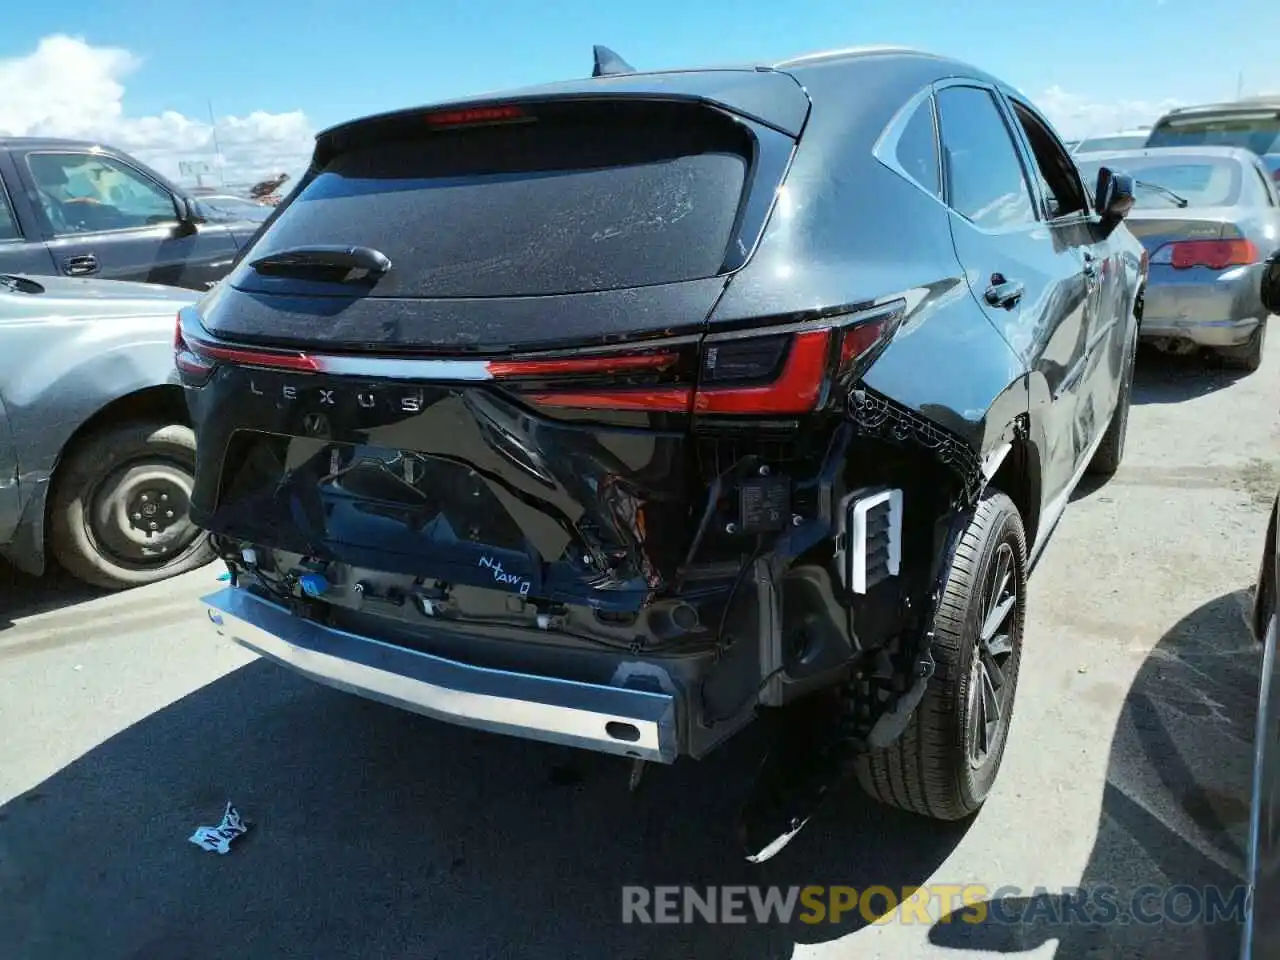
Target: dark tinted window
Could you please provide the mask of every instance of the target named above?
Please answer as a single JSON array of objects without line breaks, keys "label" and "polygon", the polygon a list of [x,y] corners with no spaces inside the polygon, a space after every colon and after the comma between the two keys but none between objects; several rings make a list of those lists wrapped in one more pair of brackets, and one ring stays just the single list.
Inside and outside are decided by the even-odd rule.
[{"label": "dark tinted window", "polygon": [[1054,133],[1025,105],[1014,100],[1012,104],[1015,114],[1032,149],[1042,194],[1048,206],[1047,214],[1052,219],[1083,212],[1086,206],[1085,194],[1079,179],[1077,168]]},{"label": "dark tinted window", "polygon": [[1261,154],[1280,152],[1280,117],[1273,112],[1261,112],[1254,114],[1222,114],[1193,117],[1170,118],[1158,124],[1147,142],[1146,146],[1237,146]]},{"label": "dark tinted window", "polygon": [[1006,228],[1035,221],[1031,197],[1010,132],[991,94],[983,89],[971,87],[948,87],[938,92],[938,106],[943,147],[947,165],[948,204],[972,222],[986,229]]},{"label": "dark tinted window", "polygon": [[305,186],[253,247],[254,257],[289,248],[323,243],[367,245],[384,253],[392,262],[391,271],[374,287],[373,296],[458,297],[540,295],[604,290],[713,277],[723,264],[744,188],[750,145],[741,127],[705,110],[666,112],[616,105],[579,107],[571,115],[532,122],[421,133],[424,125],[351,145]]},{"label": "dark tinted window", "polygon": [[927,100],[917,108],[904,128],[896,149],[896,159],[902,169],[921,185],[936,196],[941,195],[937,141],[931,101]]}]

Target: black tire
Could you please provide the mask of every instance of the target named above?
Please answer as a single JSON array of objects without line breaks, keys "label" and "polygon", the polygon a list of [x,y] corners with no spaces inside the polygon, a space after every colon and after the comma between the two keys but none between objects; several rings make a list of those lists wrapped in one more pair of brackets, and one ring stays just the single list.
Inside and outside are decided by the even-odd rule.
[{"label": "black tire", "polygon": [[153,583],[202,566],[215,557],[207,536],[191,524],[187,513],[195,466],[195,436],[185,425],[144,422],[133,422],[105,427],[77,444],[67,452],[55,475],[50,507],[50,546],[55,557],[66,572],[91,585],[115,590]]},{"label": "black tire", "polygon": [[1228,365],[1251,372],[1258,370],[1261,366],[1265,345],[1267,321],[1264,317],[1246,343],[1235,347],[1219,348],[1218,353]]},{"label": "black tire", "polygon": [[[1019,671],[1026,604],[1026,541],[1020,516],[1010,497],[996,490],[985,493],[968,527],[961,536],[934,623],[933,656],[937,665],[923,698],[900,738],[889,746],[858,758],[857,778],[866,793],[886,804],[936,820],[955,821],[974,813],[985,800],[997,776],[1007,739]],[[1013,591],[1006,615],[998,620],[989,653],[978,654],[997,576],[1003,581],[1005,570]],[[978,755],[984,739],[972,721],[988,716],[970,696],[985,686],[978,664],[985,670],[1000,709],[993,726],[984,729],[986,752]],[[1009,599],[1002,590],[998,600]]]},{"label": "black tire", "polygon": [[1125,371],[1122,376],[1117,405],[1102,441],[1091,459],[1087,472],[1095,476],[1105,478],[1115,475],[1122,463],[1126,444],[1128,422],[1132,396],[1132,387],[1136,364],[1136,338],[1127,355]]}]

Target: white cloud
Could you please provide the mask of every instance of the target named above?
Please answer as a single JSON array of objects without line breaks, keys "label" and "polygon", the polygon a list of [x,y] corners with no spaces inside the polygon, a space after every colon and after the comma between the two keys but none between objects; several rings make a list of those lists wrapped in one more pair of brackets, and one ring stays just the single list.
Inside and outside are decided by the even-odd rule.
[{"label": "white cloud", "polygon": [[[169,110],[155,116],[129,117],[124,112],[124,78],[141,64],[138,58],[125,49],[89,45],[81,38],[55,34],[42,39],[30,54],[0,61],[0,134],[19,136],[48,136],[93,139],[127,151],[174,180],[188,180],[179,176],[179,160],[202,161],[216,165],[213,125]],[[283,171],[295,176],[306,166],[312,146],[313,128],[304,113],[300,110],[276,115],[258,110],[244,117],[226,116],[216,120],[216,137],[225,178],[229,182],[253,182]]]},{"label": "white cloud", "polygon": [[1157,102],[1125,99],[1104,103],[1098,103],[1068,92],[1054,85],[1035,98],[1035,102],[1063,137],[1073,139],[1118,132],[1152,124],[1168,110],[1186,104],[1174,99],[1168,99]]}]

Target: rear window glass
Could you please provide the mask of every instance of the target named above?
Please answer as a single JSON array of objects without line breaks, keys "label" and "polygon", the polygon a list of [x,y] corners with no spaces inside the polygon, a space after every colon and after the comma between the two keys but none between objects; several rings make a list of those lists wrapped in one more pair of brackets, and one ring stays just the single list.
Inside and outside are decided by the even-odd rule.
[{"label": "rear window glass", "polygon": [[[1189,158],[1173,160],[1166,158],[1121,158],[1106,159],[1106,166],[1125,172],[1135,178],[1134,207],[1169,208],[1176,205],[1174,198],[1164,191],[1170,191],[1187,200],[1189,206],[1231,206],[1240,201],[1242,186],[1242,166],[1235,161]],[[1078,164],[1086,182],[1095,183],[1102,160]]]},{"label": "rear window glass", "polygon": [[1081,153],[1140,148],[1146,144],[1148,134],[1137,134],[1135,135],[1123,135],[1105,136],[1086,139],[1079,142],[1076,148],[1076,152]]},{"label": "rear window glass", "polygon": [[578,109],[568,118],[469,128],[356,144],[333,159],[261,236],[249,259],[294,247],[321,244],[352,244],[376,248],[392,261],[392,269],[371,291],[376,297],[462,297],[540,295],[596,291],[706,278],[717,274],[725,259],[746,182],[751,143],[742,127],[708,110],[641,110],[616,105],[611,109]]},{"label": "rear window glass", "polygon": [[1243,115],[1213,115],[1201,117],[1175,118],[1161,122],[1153,132],[1147,146],[1200,146],[1211,145],[1240,147],[1260,154],[1280,152],[1280,117],[1270,113]]}]

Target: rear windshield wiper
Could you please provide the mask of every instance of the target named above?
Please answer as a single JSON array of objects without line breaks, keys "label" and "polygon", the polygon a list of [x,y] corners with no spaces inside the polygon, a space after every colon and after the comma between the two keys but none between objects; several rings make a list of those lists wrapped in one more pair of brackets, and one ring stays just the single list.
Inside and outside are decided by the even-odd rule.
[{"label": "rear windshield wiper", "polygon": [[392,265],[390,259],[378,250],[365,246],[319,245],[287,249],[268,254],[251,262],[250,267],[260,274],[344,282],[374,281],[389,271]]},{"label": "rear windshield wiper", "polygon": [[1134,184],[1161,194],[1168,198],[1180,208],[1184,208],[1189,205],[1189,201],[1185,198],[1168,188],[1152,182],[1141,180],[1135,180]]}]

